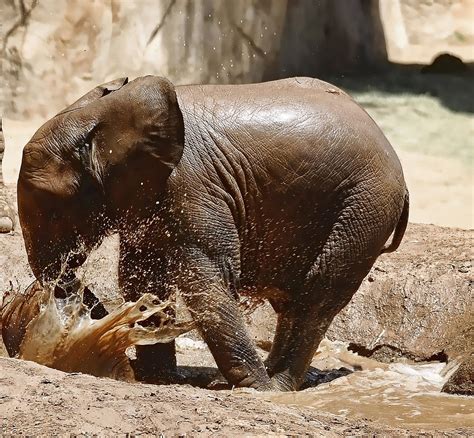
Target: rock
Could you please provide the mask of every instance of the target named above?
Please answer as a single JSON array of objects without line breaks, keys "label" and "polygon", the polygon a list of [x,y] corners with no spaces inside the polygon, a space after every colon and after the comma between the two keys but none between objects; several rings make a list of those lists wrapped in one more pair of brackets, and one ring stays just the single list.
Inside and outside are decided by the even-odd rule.
[{"label": "rock", "polygon": [[0,233],[8,233],[14,230],[15,223],[15,212],[9,199],[8,199],[5,187],[0,183]]},{"label": "rock", "polygon": [[[13,224],[12,220],[8,217],[0,217],[0,233],[8,233],[12,231],[13,229]],[[1,206],[0,208],[1,210]]]},{"label": "rock", "polygon": [[474,39],[469,2],[420,2],[413,0],[297,0],[272,2],[268,0],[243,0],[230,2],[186,0],[94,1],[42,0],[11,0],[0,2],[1,25],[0,30],[2,70],[0,85],[0,114],[49,117],[99,83],[117,77],[151,74],[166,76],[175,83],[230,83],[255,82],[278,76],[336,74],[346,71],[363,71],[377,69],[389,60],[396,63],[429,63],[441,52],[451,52],[465,62],[472,61],[472,43]]},{"label": "rock", "polygon": [[[243,0],[236,2],[209,2],[189,0],[171,0],[167,1],[143,0],[136,2],[113,0],[107,2],[55,0],[21,0],[1,3],[2,25],[0,33],[4,81],[0,86],[0,106],[4,105],[4,113],[12,114],[50,116],[98,84],[117,77],[153,74],[168,77],[173,83],[231,83],[260,81],[267,66],[272,65],[277,53],[286,10],[286,0],[270,5],[269,1]],[[42,94],[37,90],[48,90]]]},{"label": "rock", "polygon": [[474,355],[471,355],[463,361],[456,370],[451,376],[442,388],[442,392],[454,394],[474,396]]},{"label": "rock", "polygon": [[12,231],[14,227],[15,221],[15,216],[14,211],[9,202],[6,195],[6,190],[4,189],[2,165],[5,148],[4,143],[3,128],[3,124],[0,118],[0,233],[8,233]]},{"label": "rock", "polygon": [[437,56],[430,65],[424,66],[420,71],[424,74],[444,74],[448,75],[459,74],[463,74],[468,72],[468,67],[460,58],[449,53],[444,53]]},{"label": "rock", "polygon": [[452,1],[436,0],[430,1],[408,0],[380,0],[379,4],[388,56],[390,62],[398,64],[430,64],[438,54],[446,52],[451,53],[466,62],[473,62],[472,44],[474,40],[474,28],[472,24],[472,3],[468,1]]}]

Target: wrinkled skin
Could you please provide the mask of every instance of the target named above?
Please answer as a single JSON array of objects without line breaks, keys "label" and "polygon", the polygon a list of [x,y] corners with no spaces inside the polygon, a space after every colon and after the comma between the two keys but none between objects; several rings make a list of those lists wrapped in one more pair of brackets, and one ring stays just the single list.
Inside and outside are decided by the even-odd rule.
[{"label": "wrinkled skin", "polygon": [[[231,86],[174,86],[163,78],[148,76],[131,81],[119,80],[98,87],[41,127],[25,148],[18,186],[19,212],[30,264],[36,277],[45,283],[63,274],[67,285],[76,269],[104,236],[117,230],[120,236],[119,279],[125,299],[134,299],[148,291],[165,298],[178,287],[223,375],[233,385],[263,389],[292,390],[300,387],[310,361],[334,316],[348,303],[380,253],[393,251],[400,244],[408,218],[408,195],[398,157],[375,123],[349,96],[327,83],[303,77],[259,84]],[[247,333],[237,300],[239,292],[267,298],[279,315],[273,347],[265,363],[261,361]],[[142,347],[134,367],[137,378],[152,381],[164,370],[175,368],[174,345]]]}]

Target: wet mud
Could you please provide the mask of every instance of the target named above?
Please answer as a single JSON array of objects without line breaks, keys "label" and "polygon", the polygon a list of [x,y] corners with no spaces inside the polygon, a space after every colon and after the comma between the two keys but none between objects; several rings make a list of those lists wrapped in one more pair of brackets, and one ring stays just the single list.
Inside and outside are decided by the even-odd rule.
[{"label": "wet mud", "polygon": [[[6,295],[0,311],[0,319],[2,323],[2,337],[9,354],[20,359],[35,361],[40,364],[66,372],[77,372],[129,381],[134,381],[134,374],[130,362],[134,346],[170,342],[180,335],[194,329],[193,321],[173,322],[167,310],[172,304],[168,301],[162,302],[153,294],[145,294],[137,302],[124,302],[101,319],[92,319],[93,308],[88,308],[83,302],[84,287],[80,288],[79,292],[64,298],[55,298],[54,286],[43,288],[35,281],[23,294]],[[159,325],[145,327],[138,324],[153,316],[158,317]]]},{"label": "wet mud", "polygon": [[[181,373],[180,383],[206,387],[219,375],[209,351],[204,343],[189,333],[194,327],[192,321],[178,322],[171,321],[166,310],[171,304],[161,302],[149,293],[136,302],[121,303],[106,316],[98,320],[91,318],[91,310],[83,304],[81,292],[64,299],[55,298],[53,289],[43,288],[34,282],[25,293],[6,297],[2,308],[3,336],[9,352],[20,359],[29,360],[70,373],[81,373],[134,382],[130,361],[133,357],[133,346],[168,341],[177,338],[178,356]],[[441,389],[457,367],[442,362],[412,363],[402,358],[398,362],[384,363],[361,356],[349,350],[347,343],[326,340],[321,343],[301,391],[284,393],[259,393],[252,390],[235,390],[241,396],[267,400],[277,405],[311,409],[332,414],[347,421],[369,420],[381,425],[412,430],[440,431],[474,427],[474,398],[440,393]],[[160,327],[144,327],[138,324],[153,315],[160,316]],[[208,387],[230,390],[228,385],[216,385]],[[260,349],[262,357],[267,353]]]},{"label": "wet mud", "polygon": [[456,366],[450,366],[443,362],[415,363],[403,361],[388,364],[362,357],[349,351],[346,344],[324,341],[319,354],[327,358],[315,356],[314,363],[331,359],[333,367],[344,366],[354,371],[324,384],[300,392],[272,394],[266,398],[274,402],[295,406],[311,407],[346,418],[365,418],[388,426],[438,431],[460,427],[474,428],[474,397],[448,395],[441,392],[443,385],[455,370]]}]

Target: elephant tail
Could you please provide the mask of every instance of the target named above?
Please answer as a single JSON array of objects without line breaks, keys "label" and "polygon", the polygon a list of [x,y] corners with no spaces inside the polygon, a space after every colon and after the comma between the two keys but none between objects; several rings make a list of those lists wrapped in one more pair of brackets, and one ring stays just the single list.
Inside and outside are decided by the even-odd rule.
[{"label": "elephant tail", "polygon": [[399,246],[402,240],[407,227],[409,214],[409,193],[406,188],[403,207],[402,212],[394,231],[393,237],[391,242],[383,247],[380,254],[394,252]]}]

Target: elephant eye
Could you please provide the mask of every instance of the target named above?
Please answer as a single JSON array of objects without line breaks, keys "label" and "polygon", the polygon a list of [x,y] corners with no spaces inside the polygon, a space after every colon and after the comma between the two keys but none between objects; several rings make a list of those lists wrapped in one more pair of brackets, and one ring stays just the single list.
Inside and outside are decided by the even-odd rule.
[{"label": "elephant eye", "polygon": [[98,127],[96,125],[91,131],[87,133],[78,146],[78,151],[81,162],[85,165],[90,164],[90,159],[93,146],[94,135]]},{"label": "elephant eye", "polygon": [[86,139],[85,141],[80,144],[78,150],[81,161],[86,162],[92,147],[92,144],[90,139]]},{"label": "elephant eye", "polygon": [[50,219],[53,221],[57,221],[59,218],[59,213],[56,211],[51,211],[50,214]]}]

